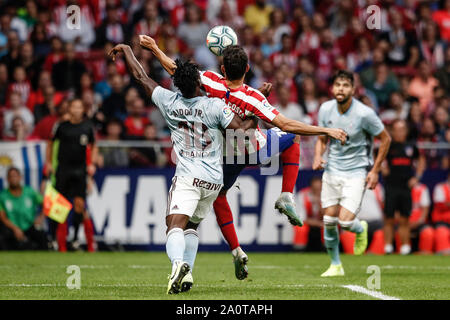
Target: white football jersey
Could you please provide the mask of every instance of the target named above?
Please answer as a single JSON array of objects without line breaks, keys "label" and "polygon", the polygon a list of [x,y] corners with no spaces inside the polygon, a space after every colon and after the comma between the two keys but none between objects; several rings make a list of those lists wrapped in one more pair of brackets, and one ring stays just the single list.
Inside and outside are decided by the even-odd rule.
[{"label": "white football jersey", "polygon": [[153,91],[152,99],[155,104],[160,110],[166,121],[171,132],[171,137],[177,157],[176,176],[184,176],[202,179],[209,182],[223,184],[222,157],[222,150],[223,136],[222,129],[224,129],[233,121],[234,114],[231,110],[221,99],[202,96],[186,99],[182,95],[163,88],[159,86]]}]

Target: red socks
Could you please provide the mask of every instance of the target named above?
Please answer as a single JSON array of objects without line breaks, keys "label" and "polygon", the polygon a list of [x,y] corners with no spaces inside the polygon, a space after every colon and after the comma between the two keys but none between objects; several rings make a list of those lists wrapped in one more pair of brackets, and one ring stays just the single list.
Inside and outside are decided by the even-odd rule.
[{"label": "red socks", "polygon": [[235,248],[239,247],[239,243],[236,232],[234,227],[233,220],[232,212],[230,208],[225,195],[219,195],[215,201],[213,205],[217,221],[221,229],[221,231],[231,250],[235,249]]},{"label": "red socks", "polygon": [[[96,248],[96,244],[94,238],[94,230],[93,225],[91,219],[85,219],[83,222],[86,240],[87,242],[87,248],[88,252],[95,252]],[[58,247],[60,252],[67,252],[66,240],[68,232],[68,226],[67,221],[61,224],[58,224],[56,232],[56,239],[58,243]]]},{"label": "red socks", "polygon": [[295,143],[287,149],[281,153],[281,158],[283,166],[282,192],[289,192],[293,194],[298,175],[300,155],[300,147],[299,143]]},{"label": "red socks", "polygon": [[67,221],[61,224],[58,224],[56,232],[56,237],[58,245],[58,251],[62,252],[66,252],[67,250],[66,241],[68,230],[68,228]]},{"label": "red socks", "polygon": [[94,230],[92,222],[90,218],[83,220],[83,222],[84,230],[87,244],[87,248],[88,252],[95,252],[96,246],[94,238]]}]

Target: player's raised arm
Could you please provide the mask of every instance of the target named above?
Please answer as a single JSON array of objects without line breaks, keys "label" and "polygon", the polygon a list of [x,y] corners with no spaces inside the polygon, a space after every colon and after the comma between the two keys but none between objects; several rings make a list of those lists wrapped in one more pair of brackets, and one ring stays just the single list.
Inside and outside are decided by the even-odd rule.
[{"label": "player's raised arm", "polygon": [[170,75],[174,74],[177,67],[175,61],[173,60],[164,53],[158,46],[153,38],[146,35],[139,35],[139,40],[142,47],[147,49],[151,51],[153,54],[160,62],[163,67]]},{"label": "player's raised arm", "polygon": [[114,61],[117,54],[122,52],[124,55],[129,69],[132,75],[143,87],[148,95],[151,96],[154,90],[158,85],[154,80],[148,77],[145,71],[141,65],[137,60],[132,51],[130,46],[123,44],[118,44],[111,50],[109,54]]},{"label": "player's raised arm", "polygon": [[325,128],[317,126],[310,125],[294,120],[288,118],[279,113],[272,121],[271,123],[282,130],[282,131],[300,135],[326,135],[330,137],[341,141],[341,143],[345,143],[347,138],[347,134],[341,129],[329,128]]}]

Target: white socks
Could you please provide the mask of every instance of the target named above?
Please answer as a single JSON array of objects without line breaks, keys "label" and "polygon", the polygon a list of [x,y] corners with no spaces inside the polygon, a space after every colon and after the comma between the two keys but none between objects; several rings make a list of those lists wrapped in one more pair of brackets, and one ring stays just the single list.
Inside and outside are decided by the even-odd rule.
[{"label": "white socks", "polygon": [[391,244],[386,244],[384,248],[385,254],[392,254],[393,252],[393,245]]},{"label": "white socks", "polygon": [[[408,244],[402,244],[400,248],[400,254],[405,255],[407,255],[411,253],[411,246]],[[394,248],[392,244],[386,244],[384,248],[385,254],[391,254],[394,252]]]},{"label": "white socks", "polygon": [[188,263],[190,267],[192,272],[194,265],[196,256],[198,249],[199,240],[198,233],[196,230],[192,229],[188,229],[184,231],[185,247],[184,255],[183,259]]},{"label": "white socks", "polygon": [[183,230],[180,228],[173,228],[167,233],[166,250],[168,256],[173,266],[177,262],[182,262],[185,249],[185,239]]},{"label": "white socks", "polygon": [[408,244],[403,244],[400,248],[400,254],[405,255],[407,255],[411,253],[411,246]]}]

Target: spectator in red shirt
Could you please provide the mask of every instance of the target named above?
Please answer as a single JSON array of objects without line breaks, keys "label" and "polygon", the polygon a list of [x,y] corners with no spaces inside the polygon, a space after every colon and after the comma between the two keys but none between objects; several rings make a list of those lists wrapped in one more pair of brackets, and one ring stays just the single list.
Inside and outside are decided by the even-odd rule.
[{"label": "spectator in red shirt", "polygon": [[144,34],[154,38],[157,37],[161,24],[160,18],[158,14],[157,2],[151,1],[146,1],[143,8],[143,15],[142,19],[138,21],[134,27],[134,35]]},{"label": "spectator in red shirt", "polygon": [[50,113],[39,121],[36,125],[31,135],[30,134],[30,139],[43,140],[50,140],[52,136],[52,131],[55,124],[59,121],[67,114],[68,104],[68,100],[62,100],[61,103],[50,109]]},{"label": "spectator in red shirt", "polygon": [[279,68],[282,64],[286,64],[293,70],[295,70],[297,63],[297,55],[293,47],[293,42],[292,37],[289,33],[284,33],[281,38],[281,50],[273,54],[270,58],[275,68]]},{"label": "spectator in red shirt", "polygon": [[295,47],[296,50],[299,55],[309,54],[311,50],[318,49],[320,42],[320,38],[317,32],[313,27],[311,18],[305,14],[299,18],[300,25],[299,34]]},{"label": "spectator in red shirt", "polygon": [[46,57],[43,68],[46,70],[51,72],[54,65],[61,61],[64,57],[63,48],[63,43],[62,41],[59,37],[55,36],[50,39],[51,53]]},{"label": "spectator in red shirt", "polygon": [[442,0],[441,3],[441,9],[434,12],[432,16],[433,20],[437,23],[440,29],[440,34],[442,39],[448,42],[450,42],[450,0]]},{"label": "spectator in red shirt", "polygon": [[122,25],[120,20],[118,8],[113,5],[108,5],[106,9],[106,17],[104,21],[96,31],[96,39],[95,46],[100,48],[104,46],[108,41],[114,44],[117,44],[123,42],[125,38],[125,31]]},{"label": "spectator in red shirt", "polygon": [[439,39],[438,27],[434,22],[430,21],[424,25],[424,27],[419,44],[420,53],[423,58],[428,62],[433,70],[435,70],[443,66],[445,61],[444,45]]},{"label": "spectator in red shirt", "polygon": [[[33,112],[36,106],[44,103],[44,92],[47,87],[53,87],[52,83],[51,74],[48,70],[42,70],[39,76],[37,89],[31,91],[29,98],[27,102],[27,107]],[[55,92],[53,96],[54,101],[53,101],[55,105],[59,104],[63,100],[64,96],[61,92]]]},{"label": "spectator in red shirt", "polygon": [[332,75],[333,69],[333,64],[337,57],[340,56],[340,50],[334,38],[333,34],[330,29],[324,29],[320,34],[320,45],[318,49],[312,50],[310,55],[313,62],[316,67],[316,75],[317,79],[320,89],[324,90],[328,90],[329,86],[328,81]]},{"label": "spectator in red shirt", "polygon": [[20,94],[21,99],[24,104],[27,102],[31,91],[31,85],[27,78],[27,75],[25,69],[21,66],[17,66],[14,70],[13,78],[13,82],[9,85],[8,91],[10,95],[12,92],[16,92]]},{"label": "spectator in red shirt", "polygon": [[139,98],[136,98],[131,105],[129,112],[129,116],[125,119],[124,124],[126,131],[126,136],[131,137],[142,137],[144,134],[144,127],[151,122],[149,120],[145,115],[145,108],[143,99]]}]

